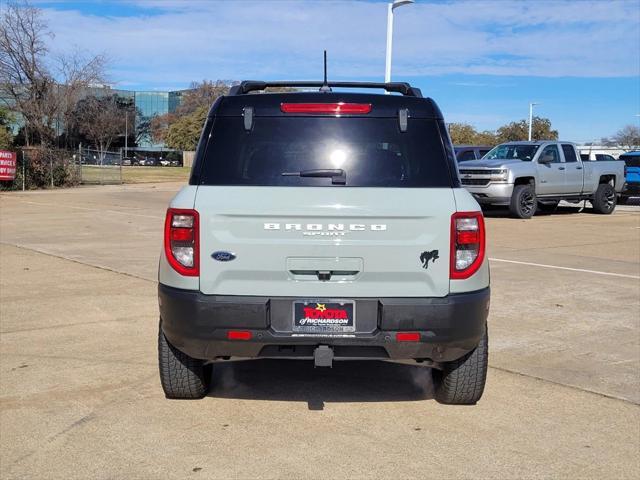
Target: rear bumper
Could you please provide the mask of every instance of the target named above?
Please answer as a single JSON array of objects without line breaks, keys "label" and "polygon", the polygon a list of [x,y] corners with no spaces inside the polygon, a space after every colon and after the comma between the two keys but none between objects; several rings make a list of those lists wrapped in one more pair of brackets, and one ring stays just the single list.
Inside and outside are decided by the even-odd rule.
[{"label": "rear bumper", "polygon": [[[177,348],[195,358],[211,360],[221,357],[280,358],[312,358],[314,349],[321,344],[332,347],[335,359],[385,358],[390,359],[421,359],[442,362],[456,360],[476,347],[485,331],[489,307],[490,288],[468,293],[452,294],[443,298],[356,298],[356,323],[358,330],[348,336],[295,335],[292,331],[292,297],[222,296],[206,295],[196,291],[178,289],[160,284],[158,288],[162,330],[169,341]],[[397,342],[395,334],[403,331],[420,332],[420,342]],[[251,331],[251,340],[227,340],[228,330]]]}]

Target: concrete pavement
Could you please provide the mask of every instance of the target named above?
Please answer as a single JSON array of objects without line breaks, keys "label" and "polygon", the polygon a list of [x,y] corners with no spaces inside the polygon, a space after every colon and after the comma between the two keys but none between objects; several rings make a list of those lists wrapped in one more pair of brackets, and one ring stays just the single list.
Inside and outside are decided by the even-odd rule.
[{"label": "concrete pavement", "polygon": [[165,401],[158,381],[156,355],[157,314],[155,280],[164,210],[177,185],[164,184],[0,194],[0,474],[1,478],[423,478],[430,475],[446,478],[536,478],[540,477],[637,478],[640,471],[640,211],[630,206],[609,217],[563,210],[560,214],[521,222],[492,213],[488,219],[493,294],[490,321],[490,373],[484,398],[474,407],[444,407],[433,401],[427,368],[379,362],[340,363],[330,370],[315,370],[308,362],[232,361],[214,366],[214,385],[208,398],[197,402]]}]

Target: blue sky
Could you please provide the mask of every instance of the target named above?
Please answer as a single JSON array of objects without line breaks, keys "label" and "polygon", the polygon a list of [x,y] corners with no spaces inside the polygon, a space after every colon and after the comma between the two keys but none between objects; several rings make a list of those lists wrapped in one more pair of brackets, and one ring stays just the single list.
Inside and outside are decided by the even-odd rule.
[{"label": "blue sky", "polygon": [[[540,102],[535,113],[550,118],[564,139],[583,142],[610,135],[626,124],[640,124],[640,8],[640,0],[556,0],[435,1],[417,0],[416,4],[396,9],[394,39],[393,79],[412,82],[439,103],[447,121],[467,122],[482,130],[492,130],[509,121],[527,117],[529,101]],[[268,0],[203,1],[153,0],[127,1],[35,1],[42,8],[55,36],[50,43],[52,54],[77,50],[89,53],[104,53],[110,58],[109,79],[118,88],[158,90],[184,88],[196,79],[321,79],[323,48],[329,50],[329,78],[337,80],[383,80],[387,8],[384,1]]]}]

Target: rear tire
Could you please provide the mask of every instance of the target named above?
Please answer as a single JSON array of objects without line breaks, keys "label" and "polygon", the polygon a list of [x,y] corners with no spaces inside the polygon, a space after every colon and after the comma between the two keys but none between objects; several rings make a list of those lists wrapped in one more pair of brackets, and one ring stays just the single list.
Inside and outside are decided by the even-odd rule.
[{"label": "rear tire", "polygon": [[432,372],[435,390],[435,398],[439,403],[453,405],[472,405],[477,403],[482,396],[485,387],[488,365],[488,333],[485,325],[485,332],[477,347],[471,352],[457,360],[445,363],[442,370],[433,369]]},{"label": "rear tire", "polygon": [[509,208],[511,214],[517,218],[525,219],[529,219],[536,213],[537,201],[534,186],[530,184],[522,184],[520,185],[516,185],[513,191]]},{"label": "rear tire", "polygon": [[604,184],[600,184],[595,192],[594,197],[591,201],[594,211],[600,214],[611,214],[615,210],[617,197],[614,187],[611,184],[608,183]]},{"label": "rear tire", "polygon": [[158,337],[158,352],[160,379],[166,398],[175,399],[201,399],[208,393],[211,374],[211,365],[206,365],[203,360],[195,359],[182,352],[169,343],[160,327]]}]

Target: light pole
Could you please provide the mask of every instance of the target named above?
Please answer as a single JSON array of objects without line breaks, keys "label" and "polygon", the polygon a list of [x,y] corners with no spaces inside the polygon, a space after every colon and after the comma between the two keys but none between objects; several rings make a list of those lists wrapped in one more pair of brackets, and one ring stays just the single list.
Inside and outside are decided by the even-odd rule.
[{"label": "light pole", "polygon": [[129,112],[128,108],[127,111],[125,113],[125,140],[124,155],[125,159],[127,157],[128,143],[128,110]]},{"label": "light pole", "polygon": [[532,141],[532,131],[533,111],[533,107],[537,105],[539,105],[539,103],[535,103],[531,102],[533,103],[529,103],[529,115],[528,136],[528,141]]},{"label": "light pole", "polygon": [[[386,51],[385,76],[385,83],[389,83],[391,80],[391,70],[392,50],[393,28],[393,12],[395,8],[414,3],[414,0],[394,0],[393,2],[388,4],[387,28]],[[386,93],[389,94],[388,90]]]}]

